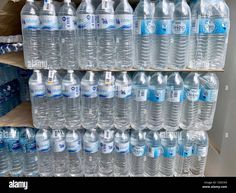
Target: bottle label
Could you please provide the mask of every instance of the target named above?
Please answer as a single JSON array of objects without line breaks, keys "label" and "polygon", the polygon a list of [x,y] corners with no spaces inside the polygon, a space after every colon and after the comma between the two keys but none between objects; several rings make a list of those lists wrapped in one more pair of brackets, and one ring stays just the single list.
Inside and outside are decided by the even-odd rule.
[{"label": "bottle label", "polygon": [[40,29],[40,21],[38,16],[34,15],[24,15],[21,17],[22,29],[31,30],[36,30]]},{"label": "bottle label", "polygon": [[150,18],[150,20],[139,20],[135,21],[135,28],[136,34],[145,36],[150,35],[155,33],[155,27],[156,29],[155,25],[154,20],[153,22]]},{"label": "bottle label", "polygon": [[71,31],[76,30],[76,17],[74,16],[60,16],[58,17],[59,21],[59,29],[64,30],[66,30]]},{"label": "bottle label", "polygon": [[68,152],[77,152],[81,151],[81,140],[75,140],[73,141],[67,141],[67,148]]},{"label": "bottle label", "polygon": [[227,34],[229,32],[230,26],[230,22],[228,18],[221,18],[217,19],[201,19],[199,22],[199,33],[202,34]]},{"label": "bottle label", "polygon": [[114,86],[112,85],[99,85],[98,88],[98,93],[99,97],[104,98],[113,98],[114,96]]},{"label": "bottle label", "polygon": [[41,84],[42,85],[31,85],[30,88],[30,92],[31,96],[36,97],[40,97],[45,96],[46,92],[46,90],[45,85]]},{"label": "bottle label", "polygon": [[127,30],[132,30],[133,28],[133,16],[130,14],[117,14],[116,17],[116,29]]},{"label": "bottle label", "polygon": [[97,20],[97,28],[100,29],[115,29],[115,19],[114,15],[110,14],[100,14],[96,16]]},{"label": "bottle label", "polygon": [[81,92],[82,96],[86,97],[87,98],[96,98],[97,96],[97,85],[91,85],[93,86],[87,85],[89,86],[85,85],[81,85]]},{"label": "bottle label", "polygon": [[202,147],[198,146],[194,146],[193,153],[195,156],[203,157],[207,157],[208,151],[208,147],[206,146]]},{"label": "bottle label", "polygon": [[3,140],[0,140],[0,149],[4,147],[5,147],[4,142]]},{"label": "bottle label", "polygon": [[172,33],[176,35],[190,35],[191,25],[190,20],[174,20],[172,23]]},{"label": "bottle label", "polygon": [[152,158],[157,159],[159,156],[160,158],[160,156],[162,152],[162,151],[161,147],[156,147],[148,146],[147,149],[147,155]]},{"label": "bottle label", "polygon": [[47,96],[50,97],[58,97],[62,95],[62,92],[61,85],[48,85],[47,88]]},{"label": "bottle label", "polygon": [[8,138],[7,143],[9,153],[10,152],[17,152],[21,150],[21,146],[19,140],[9,140]]},{"label": "bottle label", "polygon": [[146,89],[135,89],[133,93],[134,95],[134,99],[139,102],[143,102],[147,100],[147,96],[148,90]]},{"label": "bottle label", "polygon": [[191,32],[192,34],[196,34],[199,33],[199,20],[195,18],[193,18],[191,22]]},{"label": "bottle label", "polygon": [[152,102],[159,103],[161,103],[165,101],[165,89],[160,90],[153,88],[149,88],[148,93],[148,100]]},{"label": "bottle label", "polygon": [[200,89],[194,89],[186,88],[185,86],[184,90],[185,94],[185,98],[189,101],[194,102],[198,101],[200,96]]},{"label": "bottle label", "polygon": [[145,155],[145,149],[146,149],[145,145],[141,146],[132,146],[131,150],[134,155],[138,157],[146,156]]},{"label": "bottle label", "polygon": [[106,154],[112,153],[112,152],[114,148],[114,142],[109,142],[109,143],[102,141],[100,143],[100,149],[101,153]]},{"label": "bottle label", "polygon": [[58,20],[57,16],[40,16],[41,28],[43,30],[49,30],[54,31],[52,30],[57,30],[59,29]]},{"label": "bottle label", "polygon": [[21,139],[21,145],[24,153],[31,153],[36,152],[36,141],[28,141],[24,140],[22,141]]},{"label": "bottle label", "polygon": [[175,90],[171,88],[167,88],[166,95],[166,97],[167,101],[172,102],[182,102],[184,98],[183,90]]},{"label": "bottle label", "polygon": [[38,140],[40,141],[36,141],[36,147],[39,152],[48,152],[50,149],[50,141],[48,140]]},{"label": "bottle label", "polygon": [[88,30],[95,29],[96,25],[95,24],[95,15],[93,14],[81,14],[79,15],[78,16],[77,25],[78,29],[84,29]]},{"label": "bottle label", "polygon": [[192,156],[193,148],[192,146],[188,146],[180,145],[178,148],[178,154],[181,156],[186,158]]},{"label": "bottle label", "polygon": [[116,96],[119,98],[127,98],[131,96],[131,94],[132,86],[130,85],[121,85],[123,86],[119,85],[118,85],[116,89]]},{"label": "bottle label", "polygon": [[164,147],[163,150],[164,150],[163,155],[165,158],[174,158],[176,155],[176,149],[177,151],[176,147]]},{"label": "bottle label", "polygon": [[218,90],[214,90],[203,88],[201,90],[200,96],[200,100],[206,102],[216,102],[217,100],[218,94]]},{"label": "bottle label", "polygon": [[63,96],[69,98],[76,98],[80,96],[80,86],[78,85],[63,85],[63,89],[62,87],[63,92]]},{"label": "bottle label", "polygon": [[65,140],[54,140],[53,143],[53,148],[54,152],[58,153],[56,152],[62,152],[66,149],[66,145]]},{"label": "bottle label", "polygon": [[127,143],[115,143],[115,150],[117,153],[121,153],[124,154],[129,153],[130,146],[129,142],[125,142]]},{"label": "bottle label", "polygon": [[171,33],[171,28],[172,20],[168,20],[170,19],[166,20],[156,20],[156,32],[155,30],[156,35],[170,35]]},{"label": "bottle label", "polygon": [[83,146],[84,144],[84,151],[87,153],[94,153],[98,152],[98,146],[99,148],[98,143],[98,141],[94,142],[84,142]]}]

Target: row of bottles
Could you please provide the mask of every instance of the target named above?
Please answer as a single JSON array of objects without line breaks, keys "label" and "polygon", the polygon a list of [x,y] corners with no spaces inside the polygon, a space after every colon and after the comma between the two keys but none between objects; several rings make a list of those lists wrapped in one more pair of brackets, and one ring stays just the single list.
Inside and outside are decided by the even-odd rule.
[{"label": "row of bottles", "polygon": [[123,131],[114,129],[105,131],[93,129],[84,131],[82,130],[54,130],[46,129],[38,130],[30,128],[0,128],[0,176],[5,176],[10,175],[14,177],[19,176],[101,176],[190,176],[204,176],[206,161],[208,150],[208,137],[206,132],[202,131],[184,131],[172,132],[160,131],[160,132],[148,130],[142,131],[129,130]]},{"label": "row of bottles", "polygon": [[114,11],[113,1],[109,0],[102,0],[100,5],[95,9],[91,0],[83,0],[76,11],[75,7],[70,0],[64,0],[63,6],[57,11],[52,0],[45,0],[43,5],[40,9],[35,5],[34,0],[27,0],[27,3],[22,10],[21,15],[24,44],[24,54],[26,66],[32,69],[67,69],[71,70],[82,69],[90,70],[95,69],[109,70],[114,69],[122,70],[129,69],[133,67],[140,70],[153,69],[159,70],[168,68],[181,70],[187,67],[194,69],[221,69],[224,67],[230,26],[229,14],[229,10],[224,0],[199,0],[191,4],[191,9],[185,0],[176,0],[175,2],[166,0],[158,0],[155,5],[151,4],[149,0],[141,0],[134,11],[127,0],[121,0]]}]

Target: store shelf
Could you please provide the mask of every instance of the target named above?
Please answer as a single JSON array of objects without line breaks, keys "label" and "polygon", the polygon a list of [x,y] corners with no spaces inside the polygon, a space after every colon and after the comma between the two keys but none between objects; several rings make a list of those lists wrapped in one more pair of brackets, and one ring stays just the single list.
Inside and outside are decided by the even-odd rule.
[{"label": "store shelf", "polygon": [[23,102],[18,106],[4,116],[2,117],[0,117],[0,127],[8,126],[15,127],[33,127],[32,118],[31,108],[31,104],[28,102]]},{"label": "store shelf", "polygon": [[26,69],[24,62],[23,52],[15,52],[17,53],[12,53],[1,55],[0,56],[0,63],[5,64],[11,65],[14,66],[21,68]]}]

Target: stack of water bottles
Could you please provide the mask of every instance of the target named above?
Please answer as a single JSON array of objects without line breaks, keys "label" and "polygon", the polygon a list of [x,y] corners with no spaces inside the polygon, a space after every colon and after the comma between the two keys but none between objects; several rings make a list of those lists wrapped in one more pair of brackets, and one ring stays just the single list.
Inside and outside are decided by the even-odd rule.
[{"label": "stack of water bottles", "polygon": [[31,69],[67,69],[71,70],[82,69],[92,69],[109,70],[116,69],[121,70],[134,68],[140,70],[153,69],[157,70],[174,69],[182,70],[188,67],[192,69],[213,69],[218,70],[224,68],[230,27],[229,10],[224,0],[202,0],[192,1],[191,5],[191,9],[185,0],[170,1],[166,0],[158,0],[154,5],[150,3],[150,0],[141,0],[134,11],[127,0],[120,0],[120,3],[114,8],[114,1],[110,0],[102,0],[100,5],[95,9],[92,0],[83,0],[76,11],[75,6],[70,0],[64,0],[64,4],[57,10],[52,0],[44,0],[44,4],[39,7],[35,5],[34,0],[27,0],[26,4],[22,10],[21,15],[24,44],[24,56],[26,66]]}]

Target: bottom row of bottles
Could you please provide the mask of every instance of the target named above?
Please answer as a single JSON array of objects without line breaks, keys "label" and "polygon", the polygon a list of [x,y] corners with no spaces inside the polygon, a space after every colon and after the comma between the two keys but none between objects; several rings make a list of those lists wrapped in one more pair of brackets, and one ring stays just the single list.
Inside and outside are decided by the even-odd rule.
[{"label": "bottom row of bottles", "polygon": [[180,130],[175,132],[145,130],[141,131],[133,130],[128,130],[124,131],[115,129],[109,130],[94,129],[88,130],[81,129],[79,130],[70,130],[64,129],[60,130],[23,128],[16,128],[10,127],[8,128],[0,128],[0,176],[98,176],[204,176],[204,172],[205,168],[208,150],[208,134],[204,131],[190,131]]}]

